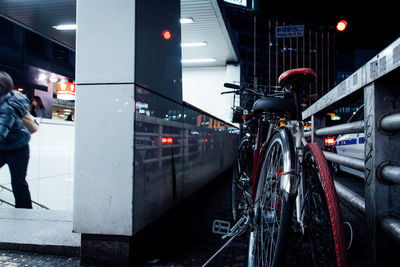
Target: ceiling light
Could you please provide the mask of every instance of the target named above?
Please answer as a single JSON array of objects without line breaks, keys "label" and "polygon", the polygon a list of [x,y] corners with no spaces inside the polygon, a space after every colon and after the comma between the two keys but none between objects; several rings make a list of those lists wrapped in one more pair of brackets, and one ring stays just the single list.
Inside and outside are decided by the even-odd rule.
[{"label": "ceiling light", "polygon": [[200,42],[196,42],[186,43],[181,43],[181,47],[195,47],[206,46],[208,43],[204,41]]},{"label": "ceiling light", "polygon": [[180,21],[181,24],[185,24],[192,23],[194,22],[193,18],[181,18]]},{"label": "ceiling light", "polygon": [[46,74],[42,73],[40,75],[39,73],[38,80],[40,81],[44,81],[48,78]]},{"label": "ceiling light", "polygon": [[55,83],[56,81],[57,83],[58,79],[56,75],[52,74],[49,79],[51,83],[52,82]]},{"label": "ceiling light", "polygon": [[64,24],[60,25],[54,26],[52,27],[58,30],[76,30],[77,27],[76,24]]},{"label": "ceiling light", "polygon": [[216,58],[202,58],[200,59],[182,59],[181,63],[200,63],[215,62],[216,60]]}]

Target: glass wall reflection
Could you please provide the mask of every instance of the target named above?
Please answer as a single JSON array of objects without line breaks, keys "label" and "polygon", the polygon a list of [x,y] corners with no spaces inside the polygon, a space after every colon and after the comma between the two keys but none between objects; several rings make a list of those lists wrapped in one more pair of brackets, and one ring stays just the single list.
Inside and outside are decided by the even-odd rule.
[{"label": "glass wall reflection", "polygon": [[134,232],[138,231],[147,224],[161,215],[185,198],[208,183],[216,176],[232,165],[237,145],[239,130],[187,104],[181,104],[152,92],[140,86],[136,86],[135,105],[135,157]]}]

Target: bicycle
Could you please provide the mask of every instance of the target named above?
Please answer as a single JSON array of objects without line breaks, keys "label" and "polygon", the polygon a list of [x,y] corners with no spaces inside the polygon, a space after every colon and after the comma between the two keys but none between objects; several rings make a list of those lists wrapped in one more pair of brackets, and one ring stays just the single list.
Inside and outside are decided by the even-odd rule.
[{"label": "bicycle", "polygon": [[[345,244],[340,209],[329,167],[320,148],[315,144],[307,142],[304,137],[304,123],[301,117],[303,92],[308,84],[312,83],[316,77],[315,71],[307,68],[289,70],[281,74],[278,81],[281,91],[272,95],[265,94],[253,104],[253,112],[257,125],[255,134],[245,136],[239,147],[238,160],[233,176],[232,191],[241,192],[232,198],[232,209],[237,208],[234,216],[237,222],[231,229],[225,221],[214,221],[213,231],[223,233],[225,237],[231,237],[221,249],[225,247],[237,236],[250,229],[248,260],[248,266],[346,266],[346,257]],[[247,155],[250,149],[252,153],[253,159],[251,180],[247,172],[245,158],[240,155]],[[281,125],[283,117],[285,125]]]}]

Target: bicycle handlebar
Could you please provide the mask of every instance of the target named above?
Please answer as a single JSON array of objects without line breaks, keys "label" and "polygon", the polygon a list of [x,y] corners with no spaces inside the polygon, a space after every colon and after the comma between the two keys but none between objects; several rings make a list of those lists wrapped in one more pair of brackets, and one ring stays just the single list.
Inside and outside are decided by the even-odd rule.
[{"label": "bicycle handlebar", "polygon": [[224,87],[229,88],[236,89],[240,89],[240,85],[233,84],[229,83],[224,83]]}]

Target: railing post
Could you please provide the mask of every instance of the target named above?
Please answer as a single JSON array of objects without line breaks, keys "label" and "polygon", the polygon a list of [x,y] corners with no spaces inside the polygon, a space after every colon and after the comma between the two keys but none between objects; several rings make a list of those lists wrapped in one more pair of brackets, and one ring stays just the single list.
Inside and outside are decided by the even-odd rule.
[{"label": "railing post", "polygon": [[[386,215],[390,215],[400,218],[400,186],[388,183],[383,181],[379,174],[382,167],[388,164],[397,165],[400,163],[400,155],[398,152],[398,147],[399,133],[387,133],[380,128],[380,121],[384,115],[400,112],[400,95],[392,80],[388,78],[382,79],[382,78],[364,87],[364,112],[365,156],[365,195],[366,221],[368,240],[367,254],[369,258],[369,265],[376,265],[381,255],[392,248],[388,247],[377,247],[377,239],[383,238],[388,241],[388,237],[382,236],[378,229],[380,228],[381,221]],[[387,246],[388,242],[378,242]]]},{"label": "railing post", "polygon": [[311,117],[312,129],[311,142],[316,143],[317,143],[320,148],[323,149],[325,145],[323,136],[317,136],[316,133],[317,130],[325,127],[326,125],[326,117],[324,113],[322,112],[318,112],[320,113],[313,114]]}]

